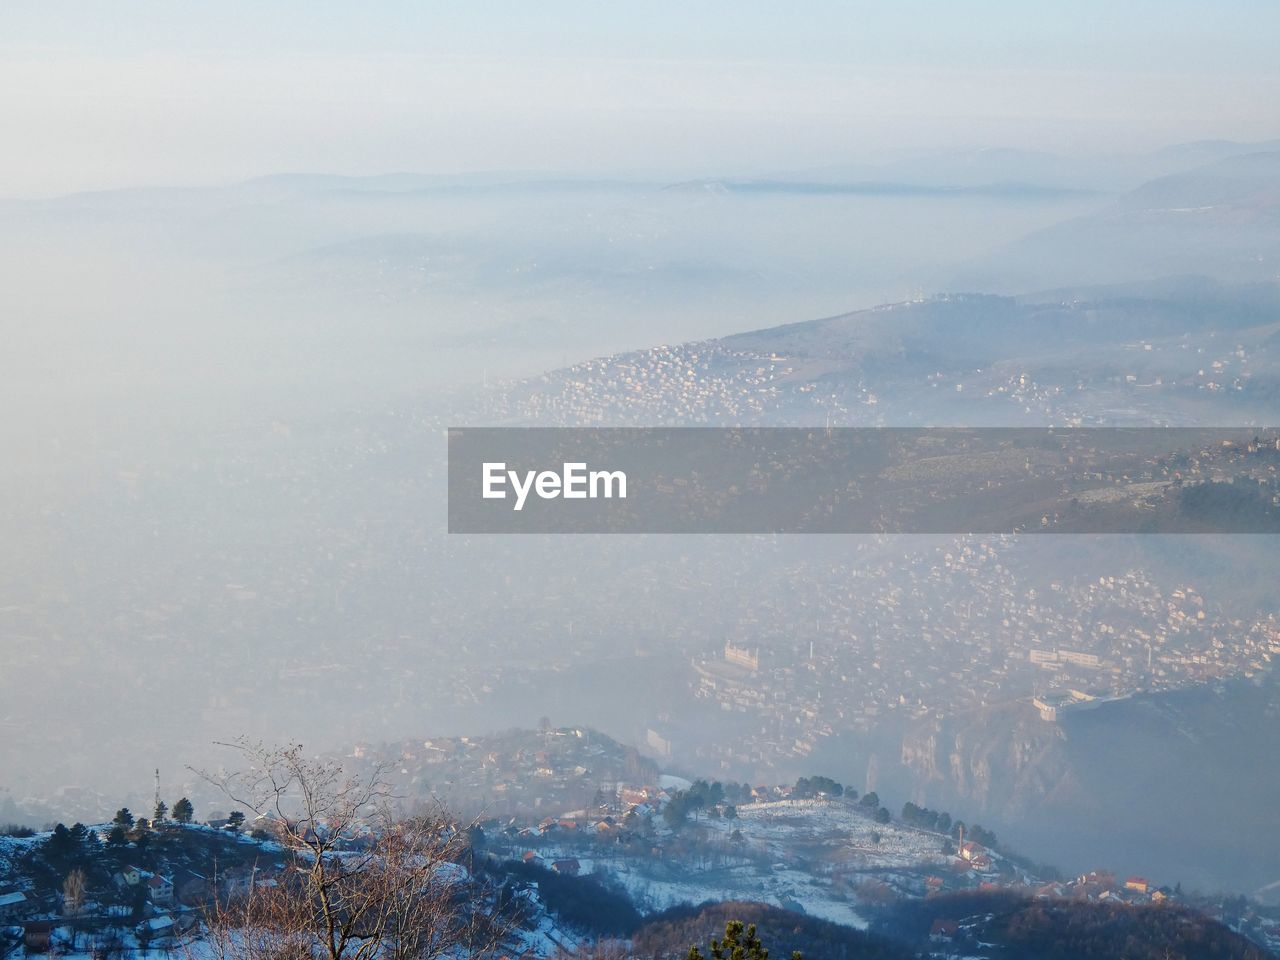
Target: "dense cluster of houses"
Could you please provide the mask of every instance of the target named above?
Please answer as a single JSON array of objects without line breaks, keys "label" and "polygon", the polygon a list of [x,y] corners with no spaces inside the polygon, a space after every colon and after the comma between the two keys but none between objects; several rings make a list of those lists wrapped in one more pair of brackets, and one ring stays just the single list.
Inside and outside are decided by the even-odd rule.
[{"label": "dense cluster of houses", "polygon": [[759,656],[753,664],[730,660],[720,646],[692,654],[691,683],[699,696],[728,714],[744,714],[753,720],[743,737],[690,747],[678,729],[661,731],[670,755],[726,770],[769,768],[810,754],[824,738],[847,731],[871,731],[891,717],[940,717],[1015,699],[1033,702],[1045,720],[1055,720],[1065,703],[1095,702],[1233,677],[1252,677],[1266,670],[1280,651],[1280,622],[1232,618],[1189,583],[1170,587],[1136,569],[1070,581],[1029,582],[1018,553],[1022,545],[974,538],[906,555],[863,557],[855,569],[797,559],[780,565],[776,577],[793,585],[784,597],[757,596],[745,610],[730,648],[749,646]]},{"label": "dense cluster of houses", "polygon": [[377,763],[388,757],[394,762],[388,774],[401,795],[441,798],[457,812],[478,812],[486,816],[531,814],[546,809],[577,809],[595,802],[602,787],[611,790],[620,782],[635,779],[656,780],[657,767],[634,750],[585,727],[545,728],[537,731],[515,731],[483,737],[445,737],[397,742],[379,747],[357,743],[350,759],[355,763]]},{"label": "dense cluster of houses", "polygon": [[1113,872],[1099,870],[1087,873],[1065,881],[1043,884],[1035,890],[1036,896],[1048,899],[1076,899],[1140,904],[1165,902],[1178,896],[1173,888],[1166,886],[1159,886],[1144,877],[1135,875],[1121,878]]}]

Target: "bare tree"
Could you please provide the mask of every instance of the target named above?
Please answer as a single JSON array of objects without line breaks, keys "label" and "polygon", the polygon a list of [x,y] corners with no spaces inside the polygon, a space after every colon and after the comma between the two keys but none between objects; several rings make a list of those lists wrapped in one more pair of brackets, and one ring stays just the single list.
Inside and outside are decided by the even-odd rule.
[{"label": "bare tree", "polygon": [[63,883],[63,901],[64,913],[74,917],[80,913],[84,905],[86,885],[86,874],[81,868],[74,868],[68,874]]},{"label": "bare tree", "polygon": [[468,834],[439,810],[432,816],[403,819],[395,817],[385,767],[377,766],[366,776],[350,776],[338,762],[305,758],[301,745],[281,748],[241,740],[229,745],[239,752],[245,768],[233,774],[199,773],[234,803],[270,820],[274,833],[290,854],[286,872],[265,884],[253,882],[232,894],[217,890],[206,915],[210,946],[218,960],[419,960],[461,955],[477,958],[492,957],[506,933],[478,882],[462,866]]},{"label": "bare tree", "polygon": [[84,907],[86,886],[86,874],[81,868],[73,868],[64,879],[63,888],[63,911],[69,921],[70,937],[72,949],[76,948],[79,935],[79,917]]}]

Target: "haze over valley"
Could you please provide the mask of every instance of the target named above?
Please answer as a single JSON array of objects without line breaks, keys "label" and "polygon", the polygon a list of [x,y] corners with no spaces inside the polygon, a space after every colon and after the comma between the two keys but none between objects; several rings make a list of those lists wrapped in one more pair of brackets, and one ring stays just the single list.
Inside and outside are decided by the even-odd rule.
[{"label": "haze over valley", "polygon": [[[762,195],[712,185],[424,184],[420,179],[274,178],[220,191],[147,191],[14,205],[7,212],[13,230],[76,235],[80,255],[164,260],[161,287],[149,291],[144,315],[124,304],[130,274],[113,269],[50,289],[47,277],[13,273],[33,320],[19,331],[22,378],[74,386],[76,399],[36,395],[22,417],[7,418],[28,455],[8,462],[5,634],[17,669],[5,673],[5,768],[33,771],[10,799],[23,809],[87,816],[77,790],[137,790],[157,764],[180,775],[209,742],[233,732],[291,729],[317,746],[560,722],[588,723],[644,748],[651,734],[670,744],[671,762],[695,773],[704,764],[742,778],[802,774],[820,756],[825,768],[852,780],[875,776],[922,800],[971,804],[1048,856],[1081,856],[1080,832],[1064,847],[1047,839],[1067,797],[1109,795],[1100,755],[1116,748],[1040,747],[1029,771],[965,756],[967,739],[1007,738],[997,712],[1071,682],[1096,694],[1163,697],[1207,682],[1262,683],[1269,690],[1277,611],[1270,540],[807,540],[761,542],[745,556],[733,540],[447,538],[442,531],[443,432],[448,425],[1268,425],[1279,381],[1272,197],[1280,165],[1262,154],[1217,162],[1116,198],[1095,192],[975,197],[912,190],[818,193],[773,186]],[[1014,297],[933,294],[948,273],[976,260],[972,245],[927,230],[937,249],[905,250],[923,222],[962,234],[981,222],[989,258],[1179,189],[1182,205],[1248,209],[1258,243],[1215,263],[1202,276],[1149,277],[1150,248],[1130,274],[1139,279]],[[1134,859],[1217,886],[1263,886],[1274,850],[1250,868],[1220,845],[1189,863],[1137,845]],[[752,332],[784,309],[890,297],[886,275],[921,284],[917,301]],[[699,663],[721,661],[726,643],[760,652],[759,674],[709,682]],[[1103,823],[1092,855],[1101,854],[1132,799],[1089,813]],[[855,213],[871,203],[891,239],[860,236]],[[1177,237],[1177,250],[1215,244],[1216,220]],[[719,709],[720,688],[757,688],[752,707]],[[679,331],[723,338],[617,352]],[[950,733],[957,718],[991,710],[991,732]],[[103,311],[88,322],[64,303],[92,291]],[[1239,743],[1242,758],[1263,752],[1269,734],[1262,723]],[[653,682],[615,691],[620,669]],[[1192,747],[1163,746],[1171,772]],[[156,296],[186,298],[187,310],[159,309]],[[251,249],[233,250],[219,236],[252,236]],[[1263,805],[1243,813],[1269,836]],[[489,223],[470,240],[452,222]],[[114,386],[74,372],[111,370]],[[787,258],[769,256],[790,228]],[[1059,648],[1093,661],[1057,662]]]},{"label": "haze over valley", "polygon": [[[677,958],[740,920],[757,923],[776,957],[1104,956],[1262,959],[1280,952],[1280,597],[1280,159],[1273,12],[1254,5],[1050,9],[815,3],[802,14],[749,3],[626,11],[589,4],[343,11],[285,1],[214,12],[141,2],[128,16],[57,0],[14,8],[0,49],[0,117],[13,142],[0,171],[0,960],[21,951],[113,960],[191,949],[246,960],[310,951],[323,960]],[[652,533],[474,533],[457,515],[457,431],[503,427],[535,447],[556,428],[670,428],[603,436],[666,456],[646,479],[678,508],[646,528],[643,496],[605,505]],[[217,910],[264,896],[295,921],[324,899],[327,869],[424,882],[396,907],[459,923],[433,948],[360,927],[358,957],[295,929],[271,953],[246,934],[266,921]],[[544,510],[536,469],[575,466],[501,463]]]}]

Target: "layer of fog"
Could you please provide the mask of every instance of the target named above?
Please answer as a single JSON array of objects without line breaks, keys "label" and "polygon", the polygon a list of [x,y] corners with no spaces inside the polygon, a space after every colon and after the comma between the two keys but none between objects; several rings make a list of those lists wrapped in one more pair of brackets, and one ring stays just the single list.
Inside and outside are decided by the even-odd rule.
[{"label": "layer of fog", "polygon": [[[0,210],[0,280],[6,292],[0,416],[0,536],[5,544],[0,583],[0,784],[21,799],[73,785],[103,790],[106,804],[144,799],[156,765],[178,782],[211,739],[246,733],[340,748],[356,738],[390,738],[532,722],[552,700],[557,723],[590,722],[635,735],[641,685],[622,698],[600,695],[615,659],[645,653],[654,675],[668,677],[669,638],[646,617],[657,598],[712,650],[742,593],[682,594],[686,551],[698,565],[739,550],[623,540],[582,560],[575,546],[451,541],[444,536],[438,477],[440,434],[454,390],[624,349],[709,337],[929,295],[1030,232],[1110,208],[1115,197],[1090,190],[745,190],[720,181],[689,184],[424,182],[412,177],[362,183],[307,177],[267,179],[224,190],[130,191],[6,205]],[[592,629],[592,651],[580,664],[557,661],[558,638]],[[740,559],[755,583],[770,556]]]}]

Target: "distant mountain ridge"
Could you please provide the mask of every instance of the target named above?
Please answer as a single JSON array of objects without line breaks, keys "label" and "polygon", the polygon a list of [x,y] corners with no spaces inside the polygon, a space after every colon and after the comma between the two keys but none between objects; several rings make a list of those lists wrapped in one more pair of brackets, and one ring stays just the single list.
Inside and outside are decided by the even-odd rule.
[{"label": "distant mountain ridge", "polygon": [[963,284],[985,289],[1009,291],[1074,284],[1152,280],[1173,275],[1200,275],[1230,283],[1267,282],[1280,278],[1280,150],[1234,156],[1215,163],[1152,180],[1124,195],[1099,212],[1043,229],[990,253],[956,278]]},{"label": "distant mountain ridge", "polygon": [[866,196],[946,197],[1059,197],[1074,194],[1091,194],[1097,192],[1086,188],[1047,185],[1015,180],[971,184],[933,183],[914,183],[909,181],[875,180],[825,181],[781,179],[711,179],[686,181],[669,185],[665,189],[671,192],[732,193],[769,195],[780,194],[819,196],[855,195]]}]

